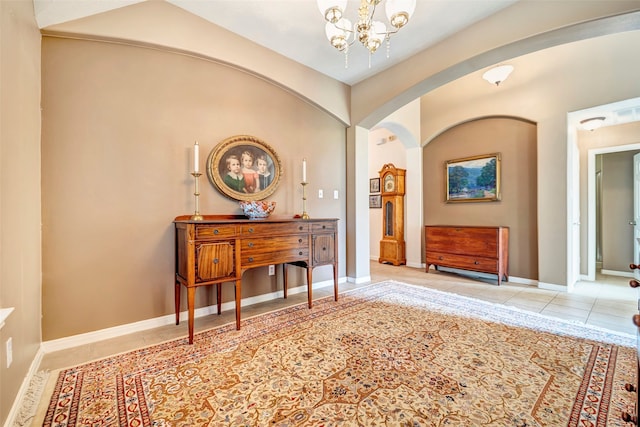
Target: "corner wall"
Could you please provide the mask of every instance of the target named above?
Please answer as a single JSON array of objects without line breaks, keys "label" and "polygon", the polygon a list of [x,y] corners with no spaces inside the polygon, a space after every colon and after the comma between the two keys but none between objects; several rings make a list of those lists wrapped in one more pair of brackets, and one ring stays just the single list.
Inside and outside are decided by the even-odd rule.
[{"label": "corner wall", "polygon": [[[447,130],[428,143],[423,151],[424,207],[424,225],[449,225],[506,226],[510,228],[509,245],[509,275],[523,279],[538,280],[537,214],[537,137],[535,124],[526,121],[510,118],[487,118],[464,123]],[[501,153],[501,186],[502,200],[490,202],[445,203],[445,161],[450,160],[493,153]]]},{"label": "corner wall", "polygon": [[[0,1],[0,224],[0,308],[15,308],[0,331],[0,425],[4,425],[11,413],[12,406],[38,352],[41,336],[40,318],[41,312],[41,238],[40,109],[40,49],[41,37],[35,22],[32,1]],[[12,340],[12,364],[7,369],[6,342]]]}]

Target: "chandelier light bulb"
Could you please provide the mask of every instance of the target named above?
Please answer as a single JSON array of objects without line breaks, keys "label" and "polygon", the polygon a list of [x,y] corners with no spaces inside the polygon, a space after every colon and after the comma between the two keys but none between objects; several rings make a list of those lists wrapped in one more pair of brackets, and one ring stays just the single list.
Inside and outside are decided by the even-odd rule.
[{"label": "chandelier light bulb", "polygon": [[334,24],[328,22],[325,27],[325,31],[327,39],[329,40],[333,47],[341,51],[345,50],[348,46],[349,42],[349,37],[351,33],[351,22],[348,20],[343,18]]},{"label": "chandelier light bulb", "polygon": [[373,53],[376,51],[386,36],[386,27],[383,22],[378,21],[374,21],[371,26],[368,35],[365,45],[370,52]]},{"label": "chandelier light bulb", "polygon": [[415,10],[416,4],[416,0],[387,0],[385,7],[386,15],[392,25],[397,29],[399,29],[406,25],[413,14]]},{"label": "chandelier light bulb", "polygon": [[342,17],[347,4],[347,0],[318,0],[317,2],[319,10],[327,22],[334,23],[338,22]]}]

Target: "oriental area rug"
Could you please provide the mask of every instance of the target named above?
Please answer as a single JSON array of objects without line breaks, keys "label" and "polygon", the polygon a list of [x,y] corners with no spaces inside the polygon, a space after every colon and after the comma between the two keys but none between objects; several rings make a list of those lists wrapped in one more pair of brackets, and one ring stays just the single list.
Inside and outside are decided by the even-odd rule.
[{"label": "oriental area rug", "polygon": [[331,298],[318,299],[311,310],[302,304],[243,320],[240,332],[233,323],[195,334],[194,345],[188,345],[186,337],[59,371],[44,426],[483,426],[626,426],[621,417],[622,411],[633,412],[635,394],[625,391],[625,383],[635,384],[636,368],[634,337],[562,321],[482,301],[387,280],[341,295],[338,303]]}]

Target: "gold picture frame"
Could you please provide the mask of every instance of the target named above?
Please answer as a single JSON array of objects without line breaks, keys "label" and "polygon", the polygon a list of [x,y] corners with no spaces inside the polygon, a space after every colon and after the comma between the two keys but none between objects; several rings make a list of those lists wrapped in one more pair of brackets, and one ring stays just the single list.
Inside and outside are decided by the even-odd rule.
[{"label": "gold picture frame", "polygon": [[229,198],[240,201],[263,200],[272,194],[277,188],[283,172],[280,158],[275,151],[265,142],[256,137],[248,135],[237,135],[225,139],[212,150],[207,159],[206,166],[207,176],[216,189]]},{"label": "gold picture frame", "polygon": [[491,153],[493,154],[482,155],[451,160],[445,162],[445,201],[448,203],[497,201],[501,200],[501,181],[500,177],[501,163],[501,153]]}]

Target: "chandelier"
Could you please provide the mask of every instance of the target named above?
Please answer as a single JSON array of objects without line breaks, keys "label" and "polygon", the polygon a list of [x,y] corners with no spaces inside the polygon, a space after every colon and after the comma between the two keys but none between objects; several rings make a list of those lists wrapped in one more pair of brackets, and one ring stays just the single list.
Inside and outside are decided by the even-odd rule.
[{"label": "chandelier", "polygon": [[[385,12],[390,25],[389,30],[383,22],[374,19],[376,8],[383,0],[360,0],[360,5],[358,9],[358,21],[353,26],[351,21],[343,17],[348,0],[317,0],[320,11],[327,22],[325,28],[326,36],[332,46],[345,54],[345,60],[347,61],[349,47],[357,40],[369,51],[369,67],[371,63],[371,54],[375,53],[383,41],[387,41],[387,57],[389,57],[390,43],[390,36],[396,33],[407,24],[415,9],[416,0],[385,0]],[[348,66],[346,61],[344,65]]]}]

